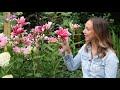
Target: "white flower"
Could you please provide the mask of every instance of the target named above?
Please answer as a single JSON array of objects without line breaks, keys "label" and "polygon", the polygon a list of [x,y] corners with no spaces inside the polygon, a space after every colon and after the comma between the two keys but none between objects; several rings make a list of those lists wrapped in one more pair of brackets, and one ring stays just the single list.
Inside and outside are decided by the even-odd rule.
[{"label": "white flower", "polygon": [[72,24],[72,22],[70,22],[69,25],[71,30],[75,30],[81,26],[77,24]]},{"label": "white flower", "polygon": [[45,35],[44,40],[48,40],[48,36],[46,36]]},{"label": "white flower", "polygon": [[13,75],[9,74],[11,75],[6,75],[1,78],[13,78]]},{"label": "white flower", "polygon": [[22,12],[16,12],[16,15],[22,15],[24,13]]},{"label": "white flower", "polygon": [[47,29],[51,29],[50,28],[52,24],[53,23],[48,21],[47,28]]},{"label": "white flower", "polygon": [[7,66],[9,64],[10,58],[11,57],[9,53],[10,52],[4,52],[0,54],[0,66],[3,67]]}]

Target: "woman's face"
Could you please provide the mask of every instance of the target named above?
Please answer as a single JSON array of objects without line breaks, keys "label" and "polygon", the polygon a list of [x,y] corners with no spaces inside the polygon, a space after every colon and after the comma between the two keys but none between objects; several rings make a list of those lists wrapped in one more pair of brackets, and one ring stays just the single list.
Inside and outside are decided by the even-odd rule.
[{"label": "woman's face", "polygon": [[90,42],[95,39],[95,33],[93,29],[93,24],[91,20],[88,20],[85,25],[85,29],[83,31],[85,37],[85,41],[89,41]]}]

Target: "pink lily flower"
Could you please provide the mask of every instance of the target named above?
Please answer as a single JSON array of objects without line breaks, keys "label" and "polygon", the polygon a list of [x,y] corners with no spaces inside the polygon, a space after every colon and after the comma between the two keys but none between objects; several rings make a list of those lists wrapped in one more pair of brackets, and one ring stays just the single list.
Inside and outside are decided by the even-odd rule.
[{"label": "pink lily flower", "polygon": [[23,15],[21,18],[20,16],[20,20],[18,17],[17,21],[19,25],[20,24],[23,26],[31,23],[29,22],[25,22],[25,19]]},{"label": "pink lily flower", "polygon": [[48,42],[58,42],[58,40],[56,38],[52,37],[48,37]]},{"label": "pink lily flower", "polygon": [[67,38],[72,34],[68,32],[68,29],[63,29],[61,26],[58,31],[57,29],[55,32],[58,36],[59,37],[61,37],[61,39],[65,40],[69,39]]},{"label": "pink lily flower", "polygon": [[2,32],[0,35],[0,48],[6,45],[8,41],[7,35],[6,37]]}]

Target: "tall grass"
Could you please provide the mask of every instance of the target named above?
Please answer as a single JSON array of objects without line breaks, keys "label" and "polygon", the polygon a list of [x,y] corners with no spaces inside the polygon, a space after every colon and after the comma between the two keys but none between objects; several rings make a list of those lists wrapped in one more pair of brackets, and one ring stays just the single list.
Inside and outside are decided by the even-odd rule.
[{"label": "tall grass", "polygon": [[[115,49],[116,53],[117,56],[120,61],[120,39],[118,34],[116,34],[120,31],[119,26],[115,25],[111,26],[110,27],[111,34],[112,36],[113,48]],[[117,78],[120,78],[120,65],[119,63],[118,71]]]},{"label": "tall grass", "polygon": [[112,39],[114,47],[115,51],[116,49],[116,54],[117,54],[119,61],[120,59],[120,40],[115,33],[113,29],[112,30]]}]

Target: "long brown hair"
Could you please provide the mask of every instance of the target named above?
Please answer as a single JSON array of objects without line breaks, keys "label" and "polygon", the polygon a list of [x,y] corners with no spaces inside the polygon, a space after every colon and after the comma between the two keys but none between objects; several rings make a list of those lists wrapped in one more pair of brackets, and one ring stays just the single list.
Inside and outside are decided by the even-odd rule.
[{"label": "long brown hair", "polygon": [[[109,26],[108,22],[104,19],[100,17],[95,17],[88,19],[91,20],[93,23],[93,27],[96,37],[96,42],[98,49],[97,48],[97,53],[100,58],[102,58],[106,55],[106,51],[109,49],[112,49],[113,51],[113,47],[111,35],[109,31]],[[91,43],[89,42],[88,44],[87,42],[86,49],[88,52],[87,48],[87,45]]]}]

